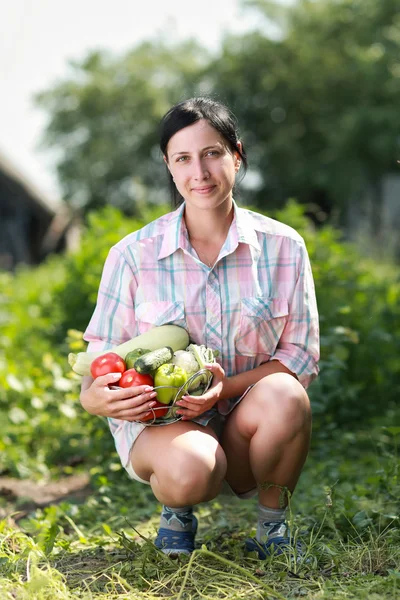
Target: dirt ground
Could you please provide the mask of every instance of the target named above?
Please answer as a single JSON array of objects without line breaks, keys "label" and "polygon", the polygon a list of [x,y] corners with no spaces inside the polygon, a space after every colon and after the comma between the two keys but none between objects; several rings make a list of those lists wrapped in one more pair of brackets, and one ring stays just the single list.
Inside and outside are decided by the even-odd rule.
[{"label": "dirt ground", "polygon": [[31,512],[38,508],[43,508],[51,504],[59,503],[63,501],[76,502],[83,502],[92,492],[89,482],[89,476],[85,474],[67,476],[53,482],[45,483],[40,483],[26,479],[23,480],[9,477],[0,477],[0,519],[8,518],[12,513],[12,519],[17,522]]}]

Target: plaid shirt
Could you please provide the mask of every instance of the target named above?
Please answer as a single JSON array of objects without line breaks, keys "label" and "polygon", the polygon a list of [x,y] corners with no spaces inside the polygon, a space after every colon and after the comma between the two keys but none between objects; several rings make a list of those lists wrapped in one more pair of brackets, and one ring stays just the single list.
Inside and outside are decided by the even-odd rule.
[{"label": "plaid shirt", "polygon": [[[254,368],[269,360],[278,360],[296,375],[306,389],[318,373],[319,345],[319,323],[312,272],[303,238],[291,227],[252,211],[240,208],[234,203],[234,219],[214,267],[210,268],[201,262],[190,243],[184,219],[184,205],[130,234],[111,248],[104,267],[95,310],[83,338],[89,342],[88,351],[108,349],[159,325],[174,324],[184,327],[188,332],[191,342],[219,350],[221,364],[228,377]],[[123,464],[127,464],[131,445],[145,425],[109,418],[110,428]],[[228,414],[240,398],[219,401],[217,406],[195,420],[205,425],[216,412]]]}]

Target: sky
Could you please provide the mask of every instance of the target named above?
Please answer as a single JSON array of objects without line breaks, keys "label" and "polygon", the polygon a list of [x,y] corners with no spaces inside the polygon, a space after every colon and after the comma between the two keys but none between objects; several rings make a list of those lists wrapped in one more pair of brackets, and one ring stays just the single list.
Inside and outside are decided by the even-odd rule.
[{"label": "sky", "polygon": [[53,163],[53,154],[40,149],[39,145],[46,123],[46,114],[34,106],[33,98],[36,93],[50,88],[69,75],[68,61],[83,59],[90,50],[104,49],[120,55],[147,39],[151,39],[169,30],[177,41],[193,37],[211,50],[217,50],[225,32],[240,33],[256,28],[258,22],[255,13],[243,11],[240,0],[203,0],[197,2],[170,0],[114,0],[12,0],[0,4],[0,152],[43,193],[55,200],[61,195]]}]

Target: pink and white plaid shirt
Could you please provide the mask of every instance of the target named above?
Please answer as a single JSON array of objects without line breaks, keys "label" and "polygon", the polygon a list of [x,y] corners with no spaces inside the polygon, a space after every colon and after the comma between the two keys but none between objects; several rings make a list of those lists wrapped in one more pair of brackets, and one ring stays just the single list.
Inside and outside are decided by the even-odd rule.
[{"label": "pink and white plaid shirt", "polygon": [[[95,310],[83,338],[89,342],[88,351],[108,349],[159,325],[175,323],[188,331],[191,342],[219,350],[221,364],[228,377],[254,368],[269,360],[278,360],[295,373],[305,389],[318,374],[319,346],[319,324],[314,285],[309,259],[303,239],[293,228],[263,215],[241,208],[234,201],[234,219],[215,265],[211,268],[202,263],[190,243],[184,219],[184,205],[128,235],[111,248],[104,266]],[[128,464],[130,447],[145,425],[110,418],[109,423],[123,465]],[[205,425],[218,410],[221,414],[228,414],[240,398],[223,401],[195,421]]]}]

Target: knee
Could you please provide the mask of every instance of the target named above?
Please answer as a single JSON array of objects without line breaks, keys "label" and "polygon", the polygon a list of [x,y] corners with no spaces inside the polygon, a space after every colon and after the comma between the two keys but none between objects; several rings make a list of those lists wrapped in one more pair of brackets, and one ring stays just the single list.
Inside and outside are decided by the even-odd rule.
[{"label": "knee", "polygon": [[304,430],[309,430],[311,426],[311,410],[309,398],[305,390],[298,380],[291,375],[286,373],[276,373],[266,377],[255,386],[255,391],[257,391],[257,402],[259,409],[259,413],[264,415],[263,421],[270,424],[275,423],[284,425],[287,431],[296,432]]},{"label": "knee", "polygon": [[175,506],[193,505],[202,502],[210,500],[216,496],[220,491],[221,485],[226,473],[227,463],[224,451],[219,445],[214,455],[210,454],[207,455],[195,453],[183,453],[178,456],[171,456],[171,460],[167,472],[163,473],[161,477],[156,474],[164,492],[171,498],[170,505]]}]

